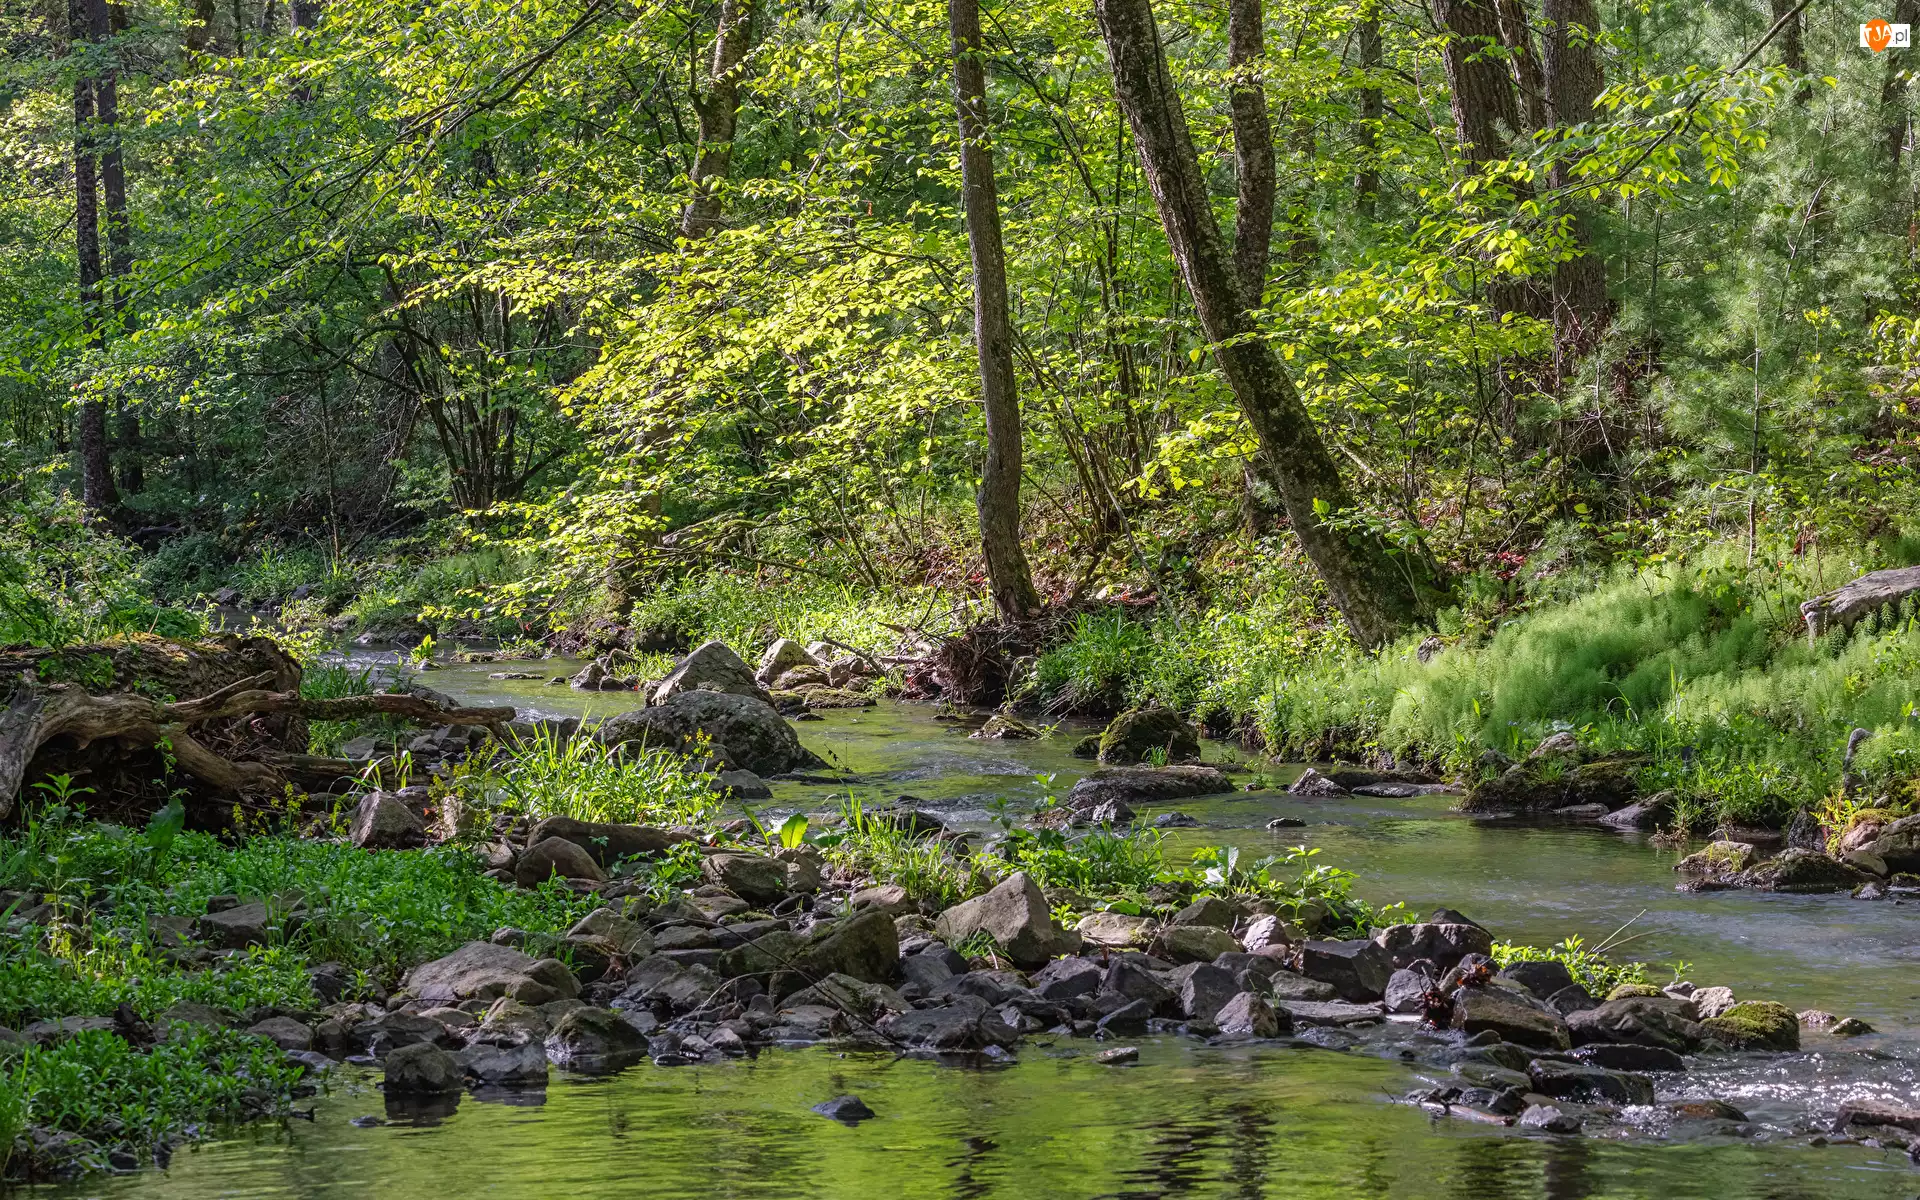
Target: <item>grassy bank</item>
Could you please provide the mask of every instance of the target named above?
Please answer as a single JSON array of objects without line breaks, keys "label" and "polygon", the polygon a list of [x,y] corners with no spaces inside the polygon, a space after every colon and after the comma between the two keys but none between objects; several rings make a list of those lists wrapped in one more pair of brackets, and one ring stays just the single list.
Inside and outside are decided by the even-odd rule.
[{"label": "grassy bank", "polygon": [[[1871,731],[1854,764],[1864,783],[1859,802],[1901,806],[1920,751],[1920,639],[1910,604],[1808,644],[1797,606],[1867,571],[1908,562],[1908,546],[1898,543],[1854,552],[1746,563],[1742,554],[1708,550],[1689,561],[1601,571],[1558,570],[1465,580],[1461,605],[1442,614],[1438,637],[1414,636],[1377,654],[1362,653],[1291,580],[1230,580],[1205,604],[1193,600],[1083,612],[1033,667],[1019,700],[1047,712],[1097,714],[1154,702],[1187,712],[1220,736],[1237,736],[1280,757],[1418,760],[1468,778],[1495,768],[1493,755],[1517,758],[1547,735],[1570,730],[1591,750],[1643,752],[1642,792],[1673,789],[1682,823],[1785,823],[1795,811],[1836,803],[1845,745],[1853,728]],[[765,584],[715,573],[664,589],[636,610],[636,622],[662,620],[696,638],[721,637],[750,657],[773,635],[837,638],[864,647],[890,647],[910,610],[940,607],[937,596],[876,598],[849,589]]]}]

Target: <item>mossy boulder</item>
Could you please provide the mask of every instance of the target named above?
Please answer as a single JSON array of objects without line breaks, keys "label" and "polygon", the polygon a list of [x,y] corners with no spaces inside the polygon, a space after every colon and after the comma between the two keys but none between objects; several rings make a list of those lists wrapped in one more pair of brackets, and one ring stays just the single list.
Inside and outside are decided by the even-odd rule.
[{"label": "mossy boulder", "polygon": [[1802,849],[1789,849],[1776,857],[1761,863],[1742,873],[1737,882],[1746,887],[1784,893],[1813,894],[1849,891],[1869,878],[1864,872],[1821,852]]},{"label": "mossy boulder", "polygon": [[1548,812],[1595,804],[1604,806],[1609,812],[1626,807],[1637,798],[1636,773],[1646,760],[1643,755],[1612,755],[1580,763],[1567,754],[1553,754],[1530,759],[1474,786],[1459,806],[1466,812]]},{"label": "mossy boulder", "polygon": [[1677,871],[1693,877],[1715,879],[1731,877],[1745,870],[1753,861],[1755,849],[1751,843],[1728,840],[1720,840],[1711,843],[1703,849],[1685,857],[1675,866]]},{"label": "mossy boulder", "polygon": [[1623,983],[1610,990],[1604,999],[1611,1001],[1632,997],[1658,997],[1664,994],[1658,989],[1648,985],[1631,983]]},{"label": "mossy boulder", "polygon": [[1199,745],[1196,730],[1177,713],[1167,708],[1152,707],[1123,712],[1111,722],[1101,736],[1097,756],[1099,762],[1106,765],[1133,765],[1147,762],[1158,753],[1164,753],[1167,763],[1190,761],[1199,758]]},{"label": "mossy boulder", "polygon": [[1800,1046],[1798,1017],[1793,1010],[1782,1004],[1770,1001],[1746,1001],[1734,1005],[1721,1015],[1702,1022],[1703,1029],[1716,1039],[1736,1049],[1787,1051],[1798,1050]]}]

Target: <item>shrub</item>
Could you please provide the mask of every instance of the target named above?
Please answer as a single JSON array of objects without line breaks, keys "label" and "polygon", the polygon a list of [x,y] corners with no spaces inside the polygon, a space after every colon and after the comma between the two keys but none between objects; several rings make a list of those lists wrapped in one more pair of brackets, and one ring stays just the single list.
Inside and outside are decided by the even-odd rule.
[{"label": "shrub", "polygon": [[302,1071],[267,1040],[225,1030],[197,1029],[183,1037],[157,1044],[144,1053],[112,1033],[95,1032],[78,1035],[52,1047],[28,1049],[19,1068],[24,1084],[24,1106],[35,1124],[109,1143],[144,1148],[154,1146],[173,1133],[209,1123],[285,1112]]},{"label": "shrub", "polygon": [[582,820],[625,823],[694,824],[708,819],[720,808],[711,773],[689,769],[686,759],[663,748],[608,748],[588,737],[575,737],[562,742],[543,730],[505,762],[468,775],[458,785],[461,791],[480,803],[540,817],[567,816]]}]

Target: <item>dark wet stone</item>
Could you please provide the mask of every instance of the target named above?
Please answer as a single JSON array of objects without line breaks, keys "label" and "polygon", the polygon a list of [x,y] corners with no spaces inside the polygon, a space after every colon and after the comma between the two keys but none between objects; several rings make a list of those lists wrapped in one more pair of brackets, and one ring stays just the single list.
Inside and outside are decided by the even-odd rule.
[{"label": "dark wet stone", "polygon": [[1376,931],[1372,940],[1385,952],[1393,968],[1403,968],[1423,958],[1443,969],[1449,968],[1469,954],[1490,954],[1493,942],[1488,931],[1476,925],[1463,924],[1416,923],[1388,926]]},{"label": "dark wet stone", "polygon": [[1516,982],[1540,999],[1547,1000],[1559,992],[1575,984],[1569,970],[1562,962],[1555,960],[1512,963],[1500,972],[1501,976]]},{"label": "dark wet stone", "polygon": [[1582,1123],[1580,1119],[1554,1106],[1537,1104],[1528,1107],[1517,1120],[1520,1126],[1557,1134],[1571,1134],[1580,1132]]},{"label": "dark wet stone", "polygon": [[1656,1071],[1677,1072],[1686,1070],[1685,1061],[1678,1053],[1662,1047],[1615,1043],[1602,1043],[1585,1046],[1576,1052],[1576,1058],[1596,1066],[1618,1071]]},{"label": "dark wet stone", "polygon": [[1100,988],[1106,972],[1102,966],[1091,959],[1074,956],[1068,956],[1053,961],[1032,976],[1031,983],[1034,994],[1046,1000],[1060,1001],[1097,992]]},{"label": "dark wet stone", "polygon": [[1096,1036],[1118,1036],[1143,1034],[1147,1032],[1148,1022],[1154,1011],[1154,1006],[1145,1000],[1134,1000],[1103,1017],[1096,1023]]},{"label": "dark wet stone", "polygon": [[1630,996],[1605,1002],[1589,1010],[1572,1014],[1565,1020],[1575,1046],[1582,1046],[1605,1042],[1615,1042],[1657,1046],[1683,1053],[1697,1049],[1703,1036],[1702,1027],[1690,1018],[1693,1008],[1691,1001],[1667,997]]},{"label": "dark wet stone", "polygon": [[1398,1014],[1409,1014],[1423,1012],[1425,1005],[1425,998],[1434,981],[1424,972],[1408,969],[1395,970],[1384,991],[1384,1001],[1387,1011]]},{"label": "dark wet stone", "polygon": [[1378,945],[1367,938],[1343,941],[1310,941],[1303,943],[1300,950],[1299,971],[1308,978],[1331,985],[1343,1000],[1353,1003],[1363,1003],[1380,1000],[1393,969],[1388,954]]},{"label": "dark wet stone", "polygon": [[1489,1031],[1498,1034],[1502,1040],[1543,1049],[1567,1049],[1571,1043],[1567,1022],[1535,1000],[1532,1004],[1521,994],[1501,987],[1460,987],[1453,995],[1451,1027],[1470,1033]]},{"label": "dark wet stone", "polygon": [[878,1115],[856,1095],[842,1095],[813,1106],[811,1111],[826,1117],[849,1124],[856,1124],[861,1121],[874,1118]]},{"label": "dark wet stone", "polygon": [[1749,1119],[1743,1111],[1726,1102],[1715,1099],[1671,1101],[1663,1106],[1677,1118],[1728,1121],[1743,1123]]},{"label": "dark wet stone", "polygon": [[1581,1063],[1570,1063],[1538,1058],[1528,1068],[1534,1091],[1559,1099],[1578,1100],[1602,1100],[1624,1105],[1644,1105],[1652,1103],[1654,1095],[1651,1082],[1639,1075],[1613,1071]]}]

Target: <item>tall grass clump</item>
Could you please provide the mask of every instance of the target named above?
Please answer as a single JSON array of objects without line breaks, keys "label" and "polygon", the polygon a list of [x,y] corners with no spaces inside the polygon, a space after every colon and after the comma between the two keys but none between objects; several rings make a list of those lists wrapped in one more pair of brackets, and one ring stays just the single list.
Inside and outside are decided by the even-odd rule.
[{"label": "tall grass clump", "polygon": [[1920,631],[1910,602],[1808,644],[1797,610],[1799,601],[1839,582],[1820,578],[1809,564],[1744,568],[1722,559],[1616,574],[1579,597],[1513,616],[1483,637],[1462,636],[1423,663],[1412,640],[1373,656],[1336,655],[1274,675],[1255,705],[1255,718],[1270,750],[1305,757],[1384,753],[1436,761],[1470,773],[1487,750],[1518,758],[1549,733],[1570,729],[1591,749],[1644,752],[1643,789],[1672,788],[1718,817],[1780,820],[1820,799],[1837,785],[1847,735],[1857,726],[1873,734],[1855,766],[1868,778],[1891,779],[1920,769]]},{"label": "tall grass clump", "polygon": [[1033,683],[1052,713],[1111,712],[1124,705],[1131,683],[1149,673],[1155,652],[1154,640],[1147,628],[1121,612],[1082,613],[1076,618],[1070,639],[1041,655],[1034,666]]},{"label": "tall grass clump", "polygon": [[963,843],[906,831],[887,814],[870,811],[856,793],[842,801],[839,828],[815,840],[828,862],[856,875],[872,878],[875,883],[902,886],[913,899],[945,907],[983,888],[994,878],[988,864],[969,852]]},{"label": "tall grass clump", "polygon": [[721,808],[711,772],[693,769],[687,758],[661,747],[607,747],[589,737],[558,738],[544,728],[517,746],[512,756],[469,777],[461,790],[479,797],[483,803],[536,817],[564,816],[586,821],[664,824],[697,824],[712,818]]},{"label": "tall grass clump", "polygon": [[31,1115],[28,1090],[29,1082],[24,1052],[18,1052],[11,1059],[4,1054],[0,1054],[0,1179],[4,1179],[13,1151],[15,1140],[25,1132],[28,1127]]}]

